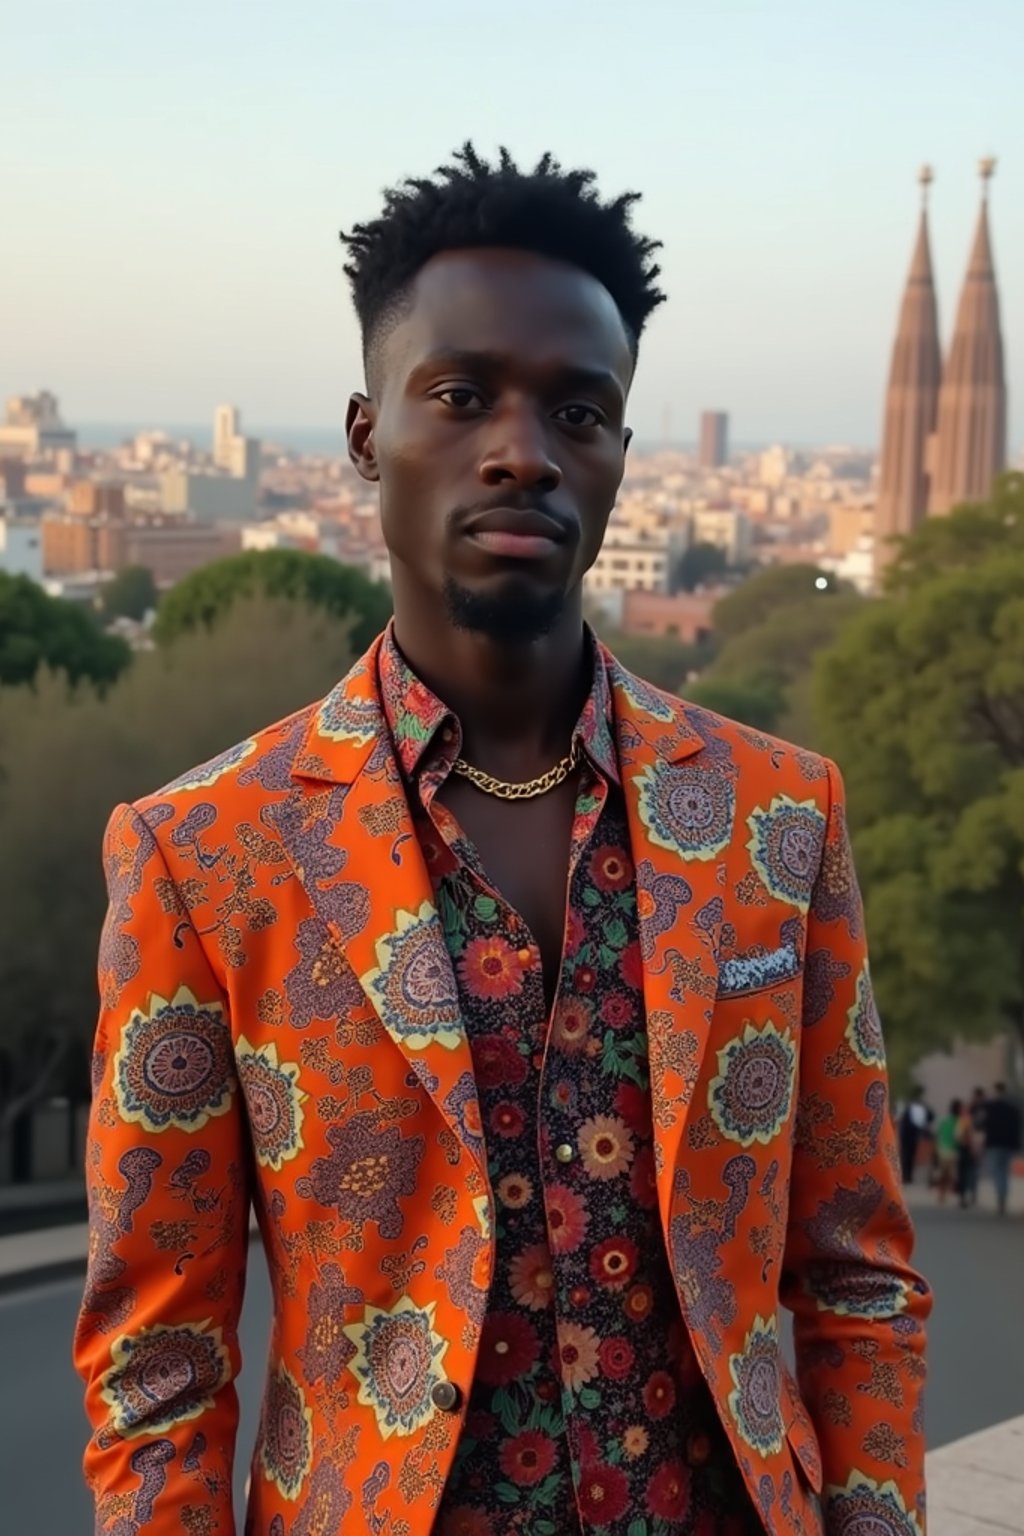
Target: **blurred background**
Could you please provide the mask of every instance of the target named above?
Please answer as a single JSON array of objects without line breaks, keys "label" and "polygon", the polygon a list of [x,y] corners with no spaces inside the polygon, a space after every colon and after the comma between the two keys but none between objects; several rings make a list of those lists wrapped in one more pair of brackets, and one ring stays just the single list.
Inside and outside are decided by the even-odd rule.
[{"label": "blurred background", "polygon": [[[374,497],[347,464],[342,427],[347,394],[363,380],[337,231],[376,213],[384,186],[431,170],[470,136],[481,150],[593,166],[605,195],[639,190],[636,226],[661,240],[665,304],[645,335],[630,415],[637,436],[604,551],[585,582],[589,618],[625,663],[661,687],[835,757],[844,772],[923,1267],[936,1286],[930,1433],[933,1446],[1024,1412],[1024,1172],[1012,1146],[1009,1217],[997,1217],[984,1119],[999,1082],[1019,1105],[1024,1060],[1024,390],[1024,119],[1021,1],[733,0],[560,7],[523,0],[503,17],[461,0],[267,3],[59,0],[33,8],[0,0],[0,1296],[0,1337],[9,1367],[1,1405],[0,1470],[18,1531],[87,1529],[91,1517],[78,1466],[87,1431],[69,1350],[85,1255],[83,1146],[103,891],[98,848],[109,811],[325,692],[386,621],[391,605]],[[954,1098],[976,1102],[978,1202],[964,1211],[932,1181]],[[270,1303],[257,1247],[246,1316],[240,1480],[253,1435]]]}]

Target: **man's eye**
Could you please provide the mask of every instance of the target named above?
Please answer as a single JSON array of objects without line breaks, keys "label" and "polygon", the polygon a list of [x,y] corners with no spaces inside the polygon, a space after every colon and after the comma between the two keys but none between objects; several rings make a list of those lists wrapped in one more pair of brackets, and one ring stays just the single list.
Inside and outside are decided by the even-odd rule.
[{"label": "man's eye", "polygon": [[437,393],[435,398],[442,401],[456,411],[469,412],[475,406],[482,408],[483,402],[477,391],[467,387],[451,387]]},{"label": "man's eye", "polygon": [[575,427],[588,427],[600,425],[602,417],[594,408],[580,404],[571,404],[561,408],[555,413],[557,418],[564,420],[569,425]]}]

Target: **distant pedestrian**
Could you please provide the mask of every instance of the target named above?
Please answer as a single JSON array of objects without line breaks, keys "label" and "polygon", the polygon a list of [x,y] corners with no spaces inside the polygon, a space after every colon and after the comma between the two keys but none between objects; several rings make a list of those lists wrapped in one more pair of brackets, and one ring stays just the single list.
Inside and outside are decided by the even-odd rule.
[{"label": "distant pedestrian", "polygon": [[974,1202],[976,1189],[976,1171],[978,1160],[974,1122],[971,1105],[965,1102],[955,1101],[959,1106],[955,1128],[956,1164],[955,1187],[961,1209],[966,1209]]},{"label": "distant pedestrian", "polygon": [[929,1112],[924,1100],[924,1089],[916,1084],[911,1091],[910,1099],[904,1106],[899,1119],[899,1143],[902,1179],[904,1185],[912,1184],[922,1137],[927,1134],[929,1123]]},{"label": "distant pedestrian", "polygon": [[986,1090],[981,1087],[975,1087],[969,1107],[972,1134],[971,1139],[971,1155],[966,1167],[965,1196],[964,1204],[973,1205],[977,1203],[980,1175],[984,1157],[985,1143],[985,1116],[988,1097]]},{"label": "distant pedestrian", "polygon": [[1010,1100],[1004,1083],[997,1083],[985,1107],[985,1154],[989,1172],[995,1187],[998,1213],[1005,1216],[1007,1210],[1011,1175],[1014,1158],[1021,1152],[1022,1126],[1020,1108]]},{"label": "distant pedestrian", "polygon": [[954,1099],[950,1104],[948,1111],[939,1121],[936,1133],[936,1173],[935,1184],[939,1204],[945,1204],[948,1194],[958,1185],[958,1134],[964,1103],[959,1099]]}]

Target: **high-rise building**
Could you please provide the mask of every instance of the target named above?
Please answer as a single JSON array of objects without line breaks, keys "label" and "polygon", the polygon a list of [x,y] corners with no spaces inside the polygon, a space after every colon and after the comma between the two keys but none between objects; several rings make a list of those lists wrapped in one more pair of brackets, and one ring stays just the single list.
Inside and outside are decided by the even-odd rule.
[{"label": "high-rise building", "polygon": [[891,361],[885,407],[878,498],[875,520],[875,568],[878,575],[895,554],[894,538],[910,534],[927,513],[928,503],[926,457],[928,442],[935,425],[941,377],[941,362],[936,299],[928,231],[927,194],[933,171],[925,166],[920,173],[923,201],[916,242],[903,298]]},{"label": "high-rise building", "polygon": [[728,414],[720,411],[703,411],[700,420],[699,453],[699,467],[703,469],[713,469],[721,467],[726,464],[728,457]]},{"label": "high-rise building", "polygon": [[232,448],[233,440],[241,435],[240,413],[236,407],[229,405],[220,405],[215,409],[214,424],[213,456],[216,467],[231,472]]},{"label": "high-rise building", "polygon": [[943,376],[938,409],[937,433],[930,466],[929,514],[945,514],[959,503],[988,497],[994,477],[1005,467],[1007,399],[999,307],[988,221],[988,187],[996,166],[993,158],[981,161],[982,201],[966,278],[962,289],[953,338]]},{"label": "high-rise building", "polygon": [[61,417],[57,398],[50,391],[42,390],[37,395],[11,396],[6,403],[5,423],[0,424],[0,455],[8,454],[29,457],[57,453],[63,449],[74,453],[77,443],[76,433],[65,425]]}]

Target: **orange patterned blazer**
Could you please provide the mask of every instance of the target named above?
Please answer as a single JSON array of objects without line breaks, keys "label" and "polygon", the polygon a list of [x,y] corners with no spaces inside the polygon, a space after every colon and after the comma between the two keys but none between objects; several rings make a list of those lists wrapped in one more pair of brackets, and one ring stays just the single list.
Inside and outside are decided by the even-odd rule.
[{"label": "orange patterned blazer", "polygon": [[[112,817],[104,844],[110,900],[98,964],[101,994],[87,1163],[91,1221],[90,1265],[74,1345],[92,1427],[84,1468],[97,1500],[97,1530],[112,1536],[224,1536],[234,1530],[230,1488],[237,1421],[238,1323],[253,1205],[273,1278],[274,1319],[245,1529],[252,1536],[331,1536],[343,1528],[393,1536],[429,1536],[471,1386],[493,1261],[492,1200],[457,987],[378,698],[376,644],[329,696]],[[880,1034],[838,773],[832,764],[652,690],[607,658],[637,884],[661,1222],[684,1317],[724,1427],[765,1528],[776,1536],[856,1531],[920,1536],[924,1517],[921,1391],[928,1289],[911,1268],[912,1233],[899,1188]],[[778,1324],[779,1303],[795,1312],[797,1376],[785,1365]]]}]

